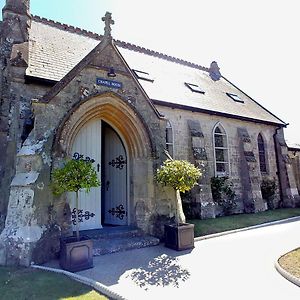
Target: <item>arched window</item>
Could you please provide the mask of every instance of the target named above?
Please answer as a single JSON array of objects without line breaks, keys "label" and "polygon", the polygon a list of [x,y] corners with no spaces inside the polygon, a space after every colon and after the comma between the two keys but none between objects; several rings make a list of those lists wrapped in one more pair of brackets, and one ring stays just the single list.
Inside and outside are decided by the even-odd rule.
[{"label": "arched window", "polygon": [[258,146],[259,159],[260,169],[261,173],[265,173],[267,172],[266,161],[266,157],[265,146],[263,138],[261,134],[259,133],[257,140]]},{"label": "arched window", "polygon": [[166,149],[169,153],[172,158],[173,158],[174,153],[173,148],[173,131],[170,121],[167,121],[166,132]]},{"label": "arched window", "polygon": [[229,168],[228,149],[227,136],[225,131],[223,127],[219,124],[215,127],[213,134],[214,138],[215,165],[215,172],[216,176],[228,176],[229,174]]}]

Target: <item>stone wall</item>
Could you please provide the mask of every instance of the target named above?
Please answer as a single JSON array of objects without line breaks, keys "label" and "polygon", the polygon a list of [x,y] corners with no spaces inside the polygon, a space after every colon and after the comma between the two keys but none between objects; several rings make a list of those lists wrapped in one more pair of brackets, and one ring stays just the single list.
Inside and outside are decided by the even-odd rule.
[{"label": "stone wall", "polygon": [[15,172],[16,154],[21,142],[21,137],[23,130],[23,126],[29,114],[28,105],[29,102],[26,93],[22,94],[22,85],[24,82],[24,76],[27,65],[28,49],[28,28],[30,27],[31,17],[29,13],[29,8],[28,1],[17,1],[7,0],[6,5],[3,9],[2,20],[0,28],[0,124],[0,201],[0,232],[2,231],[7,212],[7,208],[9,196],[9,186]]},{"label": "stone wall", "polygon": [[25,74],[26,66],[23,61],[17,63],[15,59],[19,52],[26,53],[28,44],[17,44],[12,46],[12,52],[5,70],[9,70],[4,79],[3,77],[4,87],[2,90],[1,119],[0,140],[0,150],[3,154],[0,158],[0,193],[1,197],[0,212],[0,229],[3,228],[5,218],[7,213],[7,208],[10,190],[10,185],[16,171],[17,155],[31,131],[33,129],[34,117],[32,109],[32,99],[43,96],[50,87],[46,86],[33,84],[25,84]]},{"label": "stone wall", "polygon": [[[165,115],[172,125],[174,134],[174,159],[186,159],[202,166],[205,170],[204,182],[200,182],[200,191],[193,189],[191,200],[198,209],[198,215],[201,217],[214,217],[213,210],[208,208],[214,206],[210,190],[210,178],[215,175],[214,168],[213,130],[216,124],[220,123],[226,131],[228,140],[230,171],[229,177],[233,183],[237,204],[234,212],[254,212],[267,209],[266,204],[261,195],[260,184],[263,178],[274,178],[278,185],[276,156],[273,136],[277,127],[268,125],[238,120],[217,116],[165,107],[166,106],[158,106],[158,110]],[[260,174],[259,164],[257,138],[260,132],[264,139],[266,149],[267,167],[267,174]],[[206,155],[195,155],[195,151],[197,147],[203,148],[201,152]],[[277,207],[280,197],[279,190],[278,190],[274,201]],[[197,138],[197,130],[200,132]],[[194,130],[190,129],[194,126]]]}]

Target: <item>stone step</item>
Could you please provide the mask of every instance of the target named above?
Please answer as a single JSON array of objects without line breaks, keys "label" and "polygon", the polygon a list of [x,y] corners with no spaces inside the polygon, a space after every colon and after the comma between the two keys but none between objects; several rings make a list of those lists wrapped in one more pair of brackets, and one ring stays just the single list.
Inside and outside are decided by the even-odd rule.
[{"label": "stone step", "polygon": [[82,235],[85,235],[94,240],[108,238],[118,238],[135,237],[142,236],[143,232],[139,229],[135,227],[131,226],[119,226],[111,227],[113,226],[109,227],[105,227],[101,229],[88,230],[82,231],[81,232]]},{"label": "stone step", "polygon": [[154,246],[158,245],[160,241],[159,239],[151,236],[144,235],[142,236],[125,237],[109,238],[101,238],[94,240],[93,249],[94,256],[98,256],[118,252],[135,249],[147,247]]}]

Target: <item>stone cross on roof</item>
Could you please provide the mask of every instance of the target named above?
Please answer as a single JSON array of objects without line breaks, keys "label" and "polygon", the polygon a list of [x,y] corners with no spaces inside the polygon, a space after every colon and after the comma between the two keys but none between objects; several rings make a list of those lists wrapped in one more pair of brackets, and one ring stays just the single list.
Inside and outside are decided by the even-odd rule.
[{"label": "stone cross on roof", "polygon": [[106,22],[105,23],[104,34],[105,37],[107,37],[111,38],[111,25],[115,24],[114,23],[114,20],[112,19],[111,14],[110,12],[106,12],[105,16],[103,18],[102,16],[102,21]]}]

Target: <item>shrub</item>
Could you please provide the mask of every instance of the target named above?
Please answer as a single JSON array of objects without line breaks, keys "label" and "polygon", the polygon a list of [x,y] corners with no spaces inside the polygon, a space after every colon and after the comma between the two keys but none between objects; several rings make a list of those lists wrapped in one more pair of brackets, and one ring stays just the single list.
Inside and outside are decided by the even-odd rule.
[{"label": "shrub", "polygon": [[264,178],[261,183],[261,188],[262,198],[267,201],[268,209],[274,209],[273,196],[275,195],[276,189],[276,183],[275,179],[265,178]]},{"label": "shrub", "polygon": [[261,183],[261,188],[262,198],[266,200],[267,200],[274,196],[275,194],[276,188],[276,184],[275,179],[264,178]]},{"label": "shrub", "polygon": [[213,200],[219,205],[223,207],[224,214],[227,215],[231,213],[232,209],[236,207],[235,197],[236,195],[234,190],[233,189],[233,184],[229,179],[228,177],[220,177],[216,176],[218,177],[212,177],[211,180],[211,188]]}]

